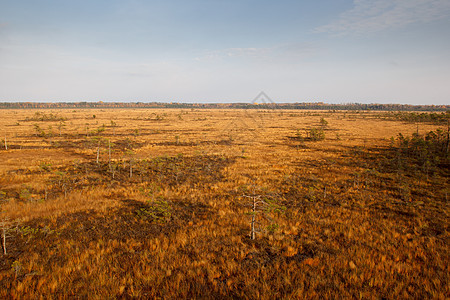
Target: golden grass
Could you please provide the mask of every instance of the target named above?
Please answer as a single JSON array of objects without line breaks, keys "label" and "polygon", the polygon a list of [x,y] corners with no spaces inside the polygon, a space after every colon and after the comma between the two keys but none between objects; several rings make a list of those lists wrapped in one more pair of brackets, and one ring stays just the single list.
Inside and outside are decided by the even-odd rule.
[{"label": "golden grass", "polygon": [[[60,134],[57,121],[25,121],[36,113],[31,110],[0,110],[0,125],[6,137],[8,150],[0,145],[0,186],[1,218],[11,222],[6,243],[7,251],[0,263],[0,298],[200,298],[373,298],[449,298],[448,170],[438,168],[426,173],[419,167],[412,169],[396,159],[395,149],[389,147],[389,139],[399,133],[427,132],[436,129],[436,125],[406,123],[379,119],[377,113],[279,110],[214,110],[144,109],[84,110],[39,110],[66,118]],[[278,230],[258,233],[256,240],[249,239],[250,203],[243,195],[252,191],[276,196],[284,211],[270,214]],[[322,117],[328,121],[325,141],[298,141],[297,133],[304,135],[309,128],[319,126]],[[39,134],[34,123],[45,132]],[[99,149],[99,164],[95,160]],[[108,141],[112,144],[109,156]]]}]

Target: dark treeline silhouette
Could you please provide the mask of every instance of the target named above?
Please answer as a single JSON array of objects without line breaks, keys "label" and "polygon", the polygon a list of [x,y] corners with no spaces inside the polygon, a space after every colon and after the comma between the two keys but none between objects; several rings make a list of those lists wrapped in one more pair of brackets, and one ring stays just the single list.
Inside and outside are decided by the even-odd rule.
[{"label": "dark treeline silhouette", "polygon": [[234,109],[298,109],[325,110],[351,110],[355,111],[360,110],[385,111],[446,111],[450,110],[450,105],[416,105],[394,104],[363,104],[357,103],[335,104],[329,104],[321,102],[311,103],[263,103],[259,104],[253,103],[178,103],[172,102],[168,103],[156,102],[104,102],[101,101],[97,102],[0,102],[0,109],[59,109],[104,108],[192,108],[221,109],[225,108]]}]

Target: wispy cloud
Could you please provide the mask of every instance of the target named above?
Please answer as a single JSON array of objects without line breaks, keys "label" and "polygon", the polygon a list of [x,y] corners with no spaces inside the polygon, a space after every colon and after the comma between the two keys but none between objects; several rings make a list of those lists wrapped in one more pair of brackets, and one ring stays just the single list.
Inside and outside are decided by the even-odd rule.
[{"label": "wispy cloud", "polygon": [[238,58],[242,57],[249,58],[264,58],[272,51],[271,48],[228,48],[224,49],[216,50],[212,51],[208,51],[197,58],[197,60],[212,60],[230,58]]},{"label": "wispy cloud", "polygon": [[248,60],[269,61],[285,61],[287,60],[291,62],[297,59],[301,59],[318,53],[321,49],[319,46],[308,43],[293,43],[289,44],[283,44],[270,47],[250,48],[230,48],[212,51],[208,51],[196,59],[199,60],[210,60],[233,59],[239,59],[239,58]]},{"label": "wispy cloud", "polygon": [[336,34],[362,34],[381,31],[386,29],[403,27],[409,24],[416,23],[427,23],[450,16],[450,0],[354,0],[354,7],[348,11],[344,12],[338,19],[330,24],[322,26],[316,29],[317,32],[326,32]]}]

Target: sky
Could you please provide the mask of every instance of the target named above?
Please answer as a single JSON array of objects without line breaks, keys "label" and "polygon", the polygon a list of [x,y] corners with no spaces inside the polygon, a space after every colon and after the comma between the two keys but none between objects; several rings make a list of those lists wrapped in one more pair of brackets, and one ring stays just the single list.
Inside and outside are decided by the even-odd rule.
[{"label": "sky", "polygon": [[0,101],[73,102],[83,101],[182,102],[251,102],[262,90],[275,102],[385,103],[450,105],[450,0],[280,0],[276,1],[260,0],[94,0],[0,0]]}]

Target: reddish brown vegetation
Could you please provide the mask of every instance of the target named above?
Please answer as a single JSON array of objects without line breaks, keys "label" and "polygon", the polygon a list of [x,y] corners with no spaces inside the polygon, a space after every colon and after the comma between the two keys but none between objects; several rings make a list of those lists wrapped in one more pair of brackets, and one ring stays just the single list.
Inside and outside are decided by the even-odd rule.
[{"label": "reddish brown vegetation", "polygon": [[[116,297],[121,298],[331,298],[342,297],[365,298],[449,298],[449,175],[448,153],[433,154],[420,139],[432,130],[436,132],[436,125],[421,124],[419,136],[416,126],[398,121],[378,119],[379,114],[287,111],[191,110],[97,110],[48,112],[39,116],[58,116],[57,120],[38,121],[46,134],[37,134],[34,125],[19,121],[34,117],[34,112],[5,110],[0,124],[5,129],[10,147],[0,149],[0,186],[1,218],[8,224],[7,251],[0,261],[0,298]],[[255,240],[250,239],[251,202],[245,196],[249,192],[275,198],[278,209],[270,211],[270,220],[260,226]],[[300,137],[313,128],[324,130],[325,139],[316,141]],[[67,123],[61,133],[53,131],[61,117]],[[405,136],[390,142],[401,131]]]}]

